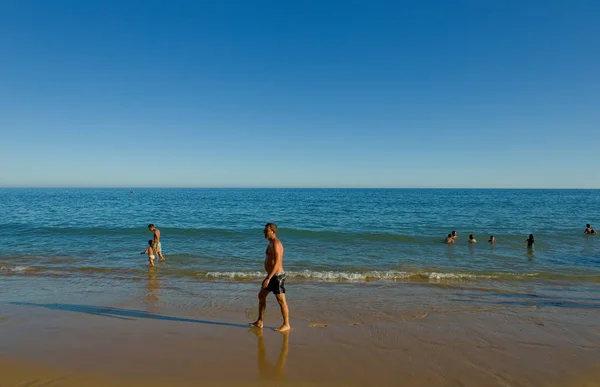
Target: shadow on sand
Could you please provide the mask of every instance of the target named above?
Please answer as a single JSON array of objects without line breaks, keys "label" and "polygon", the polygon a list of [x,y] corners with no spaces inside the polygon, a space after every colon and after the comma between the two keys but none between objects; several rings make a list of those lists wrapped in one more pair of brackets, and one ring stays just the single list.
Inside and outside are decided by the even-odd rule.
[{"label": "shadow on sand", "polygon": [[42,307],[53,310],[75,312],[89,314],[104,317],[114,318],[126,320],[145,319],[150,319],[175,322],[196,323],[202,324],[224,326],[248,329],[249,325],[195,319],[167,316],[155,314],[137,310],[115,308],[87,305],[51,303],[53,304],[40,304],[24,302],[9,302],[13,305]]}]

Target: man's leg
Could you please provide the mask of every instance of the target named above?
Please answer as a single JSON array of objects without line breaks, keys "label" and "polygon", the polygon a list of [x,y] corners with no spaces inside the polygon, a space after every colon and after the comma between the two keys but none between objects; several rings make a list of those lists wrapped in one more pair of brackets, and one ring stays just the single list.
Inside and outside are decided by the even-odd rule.
[{"label": "man's leg", "polygon": [[283,325],[276,329],[276,331],[283,332],[288,331],[290,330],[289,319],[289,312],[286,300],[285,293],[280,293],[282,294],[276,294],[276,297],[278,302],[280,306],[281,312],[283,319]]},{"label": "man's leg", "polygon": [[268,295],[270,291],[265,289],[261,289],[258,295],[259,300],[258,315],[258,320],[248,325],[255,327],[262,328],[263,326],[264,313],[266,308],[266,303],[267,295]]}]

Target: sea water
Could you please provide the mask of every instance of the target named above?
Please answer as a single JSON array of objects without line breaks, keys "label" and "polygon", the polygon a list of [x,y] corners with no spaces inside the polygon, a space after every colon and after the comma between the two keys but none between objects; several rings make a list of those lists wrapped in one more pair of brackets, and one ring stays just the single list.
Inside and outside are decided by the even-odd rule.
[{"label": "sea water", "polygon": [[[253,280],[264,276],[262,264],[266,245],[262,230],[267,222],[276,222],[285,250],[285,268],[290,279],[314,281],[511,281],[556,280],[571,282],[600,282],[600,236],[583,235],[586,222],[600,228],[600,190],[356,189],[134,189],[1,189],[0,194],[0,275],[136,277],[146,272],[147,257],[140,255],[153,235],[146,226],[153,222],[161,231],[162,248],[168,263],[160,270],[163,276],[186,277],[208,281],[218,279]],[[459,233],[454,245],[443,244],[443,238],[454,229]],[[535,250],[527,250],[525,241],[531,232],[535,237]],[[468,234],[473,234],[479,242],[469,245]],[[487,242],[491,234],[498,240],[493,246]]]}]

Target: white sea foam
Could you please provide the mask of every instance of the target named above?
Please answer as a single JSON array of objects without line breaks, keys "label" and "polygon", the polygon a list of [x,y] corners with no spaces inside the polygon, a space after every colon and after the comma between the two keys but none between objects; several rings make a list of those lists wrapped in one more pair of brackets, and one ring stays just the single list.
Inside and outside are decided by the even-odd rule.
[{"label": "white sea foam", "polygon": [[[338,282],[395,281],[452,281],[486,279],[497,279],[509,277],[516,279],[524,277],[528,277],[535,276],[535,273],[523,274],[499,273],[452,273],[417,271],[413,272],[399,271],[378,271],[356,272],[330,271],[320,271],[305,270],[301,271],[291,271],[287,272],[287,277],[310,280]],[[232,271],[230,272],[210,272],[200,275],[208,278],[241,279],[255,279],[264,278],[265,273],[260,271]]]},{"label": "white sea foam", "polygon": [[31,267],[23,266],[14,266],[4,265],[0,265],[0,271],[15,272],[22,272],[26,271],[31,270],[33,269]]},{"label": "white sea foam", "polygon": [[210,278],[229,278],[234,279],[238,278],[243,279],[247,279],[263,277],[265,276],[265,272],[255,271],[250,271],[246,272],[242,271],[236,271],[232,272],[209,272],[203,275]]}]

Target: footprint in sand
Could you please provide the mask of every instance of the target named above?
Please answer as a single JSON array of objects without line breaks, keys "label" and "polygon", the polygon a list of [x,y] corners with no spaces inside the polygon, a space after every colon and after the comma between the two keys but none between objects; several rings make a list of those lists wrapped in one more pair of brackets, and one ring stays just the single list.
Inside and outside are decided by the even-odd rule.
[{"label": "footprint in sand", "polygon": [[357,326],[363,324],[359,322],[352,322],[354,323],[350,323],[347,325],[352,326]]},{"label": "footprint in sand", "polygon": [[314,327],[312,328],[316,327],[323,328],[328,326],[328,324],[322,323],[313,323],[309,324],[309,327]]}]

